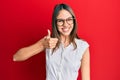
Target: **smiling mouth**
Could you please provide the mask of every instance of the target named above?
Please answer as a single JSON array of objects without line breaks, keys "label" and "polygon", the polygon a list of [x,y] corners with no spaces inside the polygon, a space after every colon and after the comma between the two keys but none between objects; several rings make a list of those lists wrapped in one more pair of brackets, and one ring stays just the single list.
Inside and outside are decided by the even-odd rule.
[{"label": "smiling mouth", "polygon": [[68,32],[69,30],[69,28],[62,28],[63,32]]}]

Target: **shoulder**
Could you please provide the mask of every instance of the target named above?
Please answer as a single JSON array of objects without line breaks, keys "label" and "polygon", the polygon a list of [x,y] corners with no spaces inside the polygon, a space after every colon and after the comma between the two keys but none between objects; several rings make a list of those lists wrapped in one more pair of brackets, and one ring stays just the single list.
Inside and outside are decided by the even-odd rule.
[{"label": "shoulder", "polygon": [[86,40],[82,39],[75,39],[75,41],[78,47],[79,46],[84,46],[89,47],[89,44]]},{"label": "shoulder", "polygon": [[78,53],[81,55],[83,55],[85,52],[89,47],[89,45],[87,41],[82,39],[75,39],[75,40],[77,47]]}]

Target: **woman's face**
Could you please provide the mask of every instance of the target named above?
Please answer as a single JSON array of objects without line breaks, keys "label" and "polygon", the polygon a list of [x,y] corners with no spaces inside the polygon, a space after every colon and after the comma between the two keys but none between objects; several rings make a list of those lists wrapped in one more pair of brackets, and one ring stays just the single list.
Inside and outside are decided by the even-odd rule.
[{"label": "woman's face", "polygon": [[63,9],[61,10],[60,10],[58,15],[57,18],[57,25],[58,31],[59,31],[61,36],[69,36],[73,28],[74,22],[74,18],[73,20],[72,16],[67,10]]}]

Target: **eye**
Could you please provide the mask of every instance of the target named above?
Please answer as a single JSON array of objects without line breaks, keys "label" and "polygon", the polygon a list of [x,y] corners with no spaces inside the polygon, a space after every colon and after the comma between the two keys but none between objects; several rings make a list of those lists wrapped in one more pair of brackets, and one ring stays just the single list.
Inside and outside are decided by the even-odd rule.
[{"label": "eye", "polygon": [[63,20],[62,19],[58,19],[57,22],[63,22]]},{"label": "eye", "polygon": [[67,21],[73,21],[73,18],[68,18]]}]

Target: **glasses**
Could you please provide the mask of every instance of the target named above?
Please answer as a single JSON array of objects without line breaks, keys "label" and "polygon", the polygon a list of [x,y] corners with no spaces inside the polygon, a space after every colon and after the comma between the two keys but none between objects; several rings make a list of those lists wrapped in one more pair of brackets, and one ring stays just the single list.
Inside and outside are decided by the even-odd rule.
[{"label": "glasses", "polygon": [[66,23],[70,25],[74,23],[74,18],[68,18],[66,19],[57,19],[57,25],[61,26],[64,25],[65,21],[68,22]]}]

